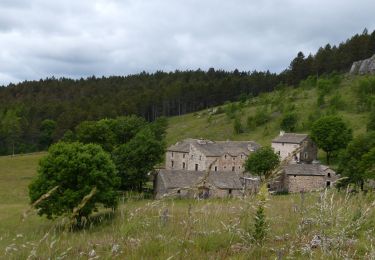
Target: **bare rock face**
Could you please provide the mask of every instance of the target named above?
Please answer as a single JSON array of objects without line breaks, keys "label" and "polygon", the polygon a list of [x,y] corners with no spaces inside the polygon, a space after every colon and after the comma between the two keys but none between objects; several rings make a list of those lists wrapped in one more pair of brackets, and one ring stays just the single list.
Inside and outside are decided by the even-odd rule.
[{"label": "bare rock face", "polygon": [[375,56],[374,54],[371,58],[359,61],[354,62],[350,70],[350,74],[354,75],[375,74]]}]

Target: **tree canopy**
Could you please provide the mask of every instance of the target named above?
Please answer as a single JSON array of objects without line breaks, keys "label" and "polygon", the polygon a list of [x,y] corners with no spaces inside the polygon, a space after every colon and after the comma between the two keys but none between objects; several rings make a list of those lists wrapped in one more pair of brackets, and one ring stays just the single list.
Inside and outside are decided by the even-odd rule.
[{"label": "tree canopy", "polygon": [[329,165],[330,158],[333,152],[337,152],[342,149],[346,148],[346,147],[352,138],[352,131],[347,127],[345,123],[340,117],[334,116],[326,116],[322,117],[314,122],[311,128],[311,133],[310,135],[312,139],[317,145],[318,147],[322,149],[326,152],[327,162]]},{"label": "tree canopy", "polygon": [[363,186],[366,180],[371,179],[375,179],[375,174],[374,170],[375,164],[375,132],[370,132],[365,135],[361,135],[355,138],[348,144],[347,149],[340,154],[338,172],[340,174],[344,177],[347,177],[347,179],[343,181],[343,185],[351,183],[361,187],[363,190]]},{"label": "tree canopy", "polygon": [[249,156],[245,163],[245,170],[261,177],[268,178],[269,176],[275,168],[279,165],[280,161],[279,156],[275,153],[271,147],[267,146],[260,148]]},{"label": "tree canopy", "polygon": [[32,182],[29,187],[29,195],[32,203],[38,200],[41,196],[57,186],[57,190],[48,197],[36,205],[39,215],[45,215],[49,218],[55,218],[64,214],[70,215],[75,207],[79,205],[83,198],[89,194],[95,188],[96,192],[84,205],[80,210],[77,216],[78,221],[82,217],[87,217],[94,211],[98,209],[98,205],[101,204],[107,208],[115,208],[117,205],[117,189],[120,183],[115,166],[110,157],[100,146],[95,144],[67,143],[60,142],[50,147],[48,155],[40,161],[37,176]]}]

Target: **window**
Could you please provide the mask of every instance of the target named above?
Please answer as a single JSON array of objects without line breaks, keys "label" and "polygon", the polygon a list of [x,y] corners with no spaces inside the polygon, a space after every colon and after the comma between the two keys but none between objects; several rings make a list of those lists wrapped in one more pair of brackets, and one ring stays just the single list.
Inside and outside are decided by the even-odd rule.
[{"label": "window", "polygon": [[241,158],[242,160],[243,156],[241,153]]},{"label": "window", "polygon": [[277,154],[280,155],[280,151],[278,151]]},{"label": "window", "polygon": [[177,190],[177,194],[180,194],[181,192],[181,190]]},{"label": "window", "polygon": [[327,177],[330,178],[331,177],[331,173],[328,172]]},{"label": "window", "polygon": [[173,151],[171,155],[173,159],[174,156],[174,152]]},{"label": "window", "polygon": [[326,183],[326,187],[329,188],[331,183],[332,182],[328,181]]},{"label": "window", "polygon": [[174,161],[172,159],[171,164],[172,169],[174,166]]},{"label": "window", "polygon": [[235,161],[235,157],[233,157],[233,161]]},{"label": "window", "polygon": [[226,160],[227,156],[227,155],[224,156]]},{"label": "window", "polygon": [[201,154],[199,157],[199,160],[203,159],[202,158]]},{"label": "window", "polygon": [[304,154],[304,159],[307,159],[308,157],[308,153],[306,151]]},{"label": "window", "polygon": [[186,164],[185,163],[184,161],[182,167],[183,165],[183,169],[185,169]]},{"label": "window", "polygon": [[235,171],[235,166],[233,166],[232,169],[232,171]]},{"label": "window", "polygon": [[195,164],[195,170],[198,171],[198,164]]},{"label": "window", "polygon": [[229,189],[228,192],[229,195],[232,195],[232,189]]},{"label": "window", "polygon": [[183,158],[185,158],[185,154],[183,154]]},{"label": "window", "polygon": [[215,166],[215,173],[217,170],[217,166]]}]

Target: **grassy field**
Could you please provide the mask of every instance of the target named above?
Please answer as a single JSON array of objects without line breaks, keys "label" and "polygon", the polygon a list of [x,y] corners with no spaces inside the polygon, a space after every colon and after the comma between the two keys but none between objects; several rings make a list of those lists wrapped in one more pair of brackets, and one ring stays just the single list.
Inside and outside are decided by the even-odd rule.
[{"label": "grassy field", "polygon": [[[114,213],[107,211],[101,211],[91,219],[83,230],[71,232],[64,230],[64,218],[53,221],[37,216],[35,212],[31,212],[24,220],[21,216],[28,208],[27,185],[35,174],[38,160],[44,154],[35,154],[26,156],[0,157],[0,259],[7,259],[76,259],[183,259],[222,259],[226,258],[243,259],[274,259],[281,257],[328,259],[354,258],[361,259],[375,259],[375,215],[374,194],[347,195],[335,192],[270,196],[266,206],[266,214],[269,225],[267,239],[262,246],[252,240],[253,221],[257,198],[251,197],[240,199],[208,200],[201,201],[169,199],[157,201],[131,198],[122,198],[119,209]],[[311,242],[317,234],[321,239],[321,244],[315,248],[311,246]]]}]

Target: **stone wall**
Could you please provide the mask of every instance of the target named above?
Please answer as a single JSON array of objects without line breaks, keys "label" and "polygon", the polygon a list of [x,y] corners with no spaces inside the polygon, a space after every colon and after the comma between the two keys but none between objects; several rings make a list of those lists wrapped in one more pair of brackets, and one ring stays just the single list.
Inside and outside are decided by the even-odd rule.
[{"label": "stone wall", "polygon": [[296,175],[298,176],[289,175],[285,177],[287,178],[285,185],[286,184],[290,193],[305,191],[305,192],[318,190],[326,187],[326,183],[325,176],[304,176]]},{"label": "stone wall", "polygon": [[[272,147],[276,153],[280,155],[280,159],[283,160],[295,151],[299,146],[298,144],[284,143],[272,143]],[[297,160],[299,160],[299,154],[297,154]]]},{"label": "stone wall", "polygon": [[187,170],[192,171],[196,170],[196,165],[198,165],[198,170],[203,171],[207,170],[210,164],[217,160],[212,166],[212,171],[226,171],[230,172],[233,171],[237,173],[244,173],[244,167],[243,165],[247,158],[246,154],[241,154],[237,156],[233,156],[226,154],[220,157],[207,156],[198,149],[193,145],[191,145],[189,153],[178,152],[174,151],[167,151],[166,153],[165,168],[169,170],[183,170],[183,169]]},{"label": "stone wall", "polygon": [[[303,148],[300,153],[296,153],[296,160],[294,161],[300,161],[309,163],[316,159],[317,157],[317,152],[318,150],[316,145],[309,138],[302,142]],[[301,146],[300,144],[284,143],[272,143],[272,147],[276,153],[280,155],[280,159],[283,160],[293,153],[293,152]]]},{"label": "stone wall", "polygon": [[[199,150],[194,146],[192,145],[190,145],[190,151],[188,156],[189,158],[188,162],[188,166],[187,170],[194,171],[196,170],[201,171],[205,171],[206,169],[206,156]],[[198,167],[198,169],[196,169],[196,164]]]},{"label": "stone wall", "polygon": [[[185,169],[187,169],[188,163],[188,158],[189,154],[187,153],[179,152],[169,151],[165,153],[167,154],[166,155],[165,168],[169,170],[173,169],[175,170],[179,170],[184,169],[183,167],[185,164]],[[173,165],[172,167],[172,163],[173,161]]]}]

